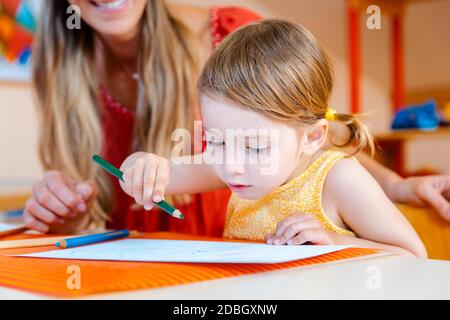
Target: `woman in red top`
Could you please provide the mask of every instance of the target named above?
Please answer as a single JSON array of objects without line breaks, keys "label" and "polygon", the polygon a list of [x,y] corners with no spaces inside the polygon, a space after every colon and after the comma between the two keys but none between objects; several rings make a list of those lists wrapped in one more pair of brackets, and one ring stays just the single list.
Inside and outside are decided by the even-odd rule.
[{"label": "woman in red top", "polygon": [[155,210],[149,212],[133,205],[134,200],[123,193],[117,181],[95,166],[90,159],[93,153],[100,153],[117,167],[134,151],[143,150],[169,157],[172,146],[170,135],[176,128],[186,128],[193,132],[193,121],[198,118],[195,89],[196,77],[203,61],[227,34],[244,24],[260,18],[254,12],[238,8],[223,8],[201,9],[187,6],[167,5],[161,0],[52,0],[46,2],[33,53],[33,81],[41,118],[40,156],[45,172],[43,179],[33,186],[33,195],[27,202],[24,212],[25,223],[29,228],[44,232],[58,232],[71,233],[104,227],[137,229],[144,231],[172,231],[221,237],[229,191],[218,191],[201,194],[177,196],[173,199],[186,218],[180,221]]}]

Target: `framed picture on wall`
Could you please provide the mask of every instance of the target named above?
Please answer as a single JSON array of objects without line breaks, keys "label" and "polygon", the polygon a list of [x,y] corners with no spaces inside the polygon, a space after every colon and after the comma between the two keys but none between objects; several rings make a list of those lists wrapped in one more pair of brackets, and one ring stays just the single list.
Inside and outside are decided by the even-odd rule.
[{"label": "framed picture on wall", "polygon": [[0,81],[5,82],[29,82],[31,74],[30,66],[31,54],[31,47],[34,31],[35,33],[39,12],[42,2],[41,0],[0,0]]}]

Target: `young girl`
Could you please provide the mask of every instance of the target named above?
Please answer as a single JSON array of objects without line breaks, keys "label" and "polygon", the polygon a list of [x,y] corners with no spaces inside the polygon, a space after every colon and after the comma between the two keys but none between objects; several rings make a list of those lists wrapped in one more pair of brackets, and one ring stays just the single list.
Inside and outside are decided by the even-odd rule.
[{"label": "young girl", "polygon": [[[366,127],[353,116],[337,113],[327,105],[333,86],[333,75],[327,55],[308,31],[292,23],[279,20],[266,20],[239,29],[218,46],[206,64],[198,84],[209,161],[214,172],[206,166],[173,166],[167,192],[180,192],[215,182],[214,173],[233,191],[229,204],[224,233],[225,238],[265,241],[269,244],[281,245],[318,244],[341,244],[381,248],[425,258],[426,252],[420,239],[404,217],[389,200],[375,181],[356,160],[333,146],[329,134],[329,122],[340,122],[348,128],[348,140],[340,146],[354,146],[357,152],[363,148],[373,149],[373,143]],[[167,165],[160,166],[167,169],[159,171],[157,163],[165,163],[162,158],[139,152],[128,158],[122,166],[126,176],[121,188],[143,205],[151,204],[152,186],[157,176],[168,179]]]}]

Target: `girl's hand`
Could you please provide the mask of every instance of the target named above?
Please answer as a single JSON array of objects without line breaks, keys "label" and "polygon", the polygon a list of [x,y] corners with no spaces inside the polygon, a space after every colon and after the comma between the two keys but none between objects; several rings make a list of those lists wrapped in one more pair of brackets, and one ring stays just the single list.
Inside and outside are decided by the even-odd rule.
[{"label": "girl's hand", "polygon": [[170,179],[170,165],[168,160],[153,154],[142,152],[138,152],[129,156],[122,164],[120,169],[123,173],[123,181],[120,181],[120,185],[125,193],[126,193],[135,199],[136,203],[143,206],[147,210],[151,210],[154,206],[153,201],[157,203],[163,200],[165,191]]},{"label": "girl's hand", "polygon": [[28,228],[44,233],[48,232],[53,226],[60,226],[66,224],[69,220],[73,220],[85,215],[90,209],[96,197],[97,189],[93,182],[84,182],[78,183],[66,177],[60,171],[49,171],[44,174],[43,179],[35,184],[32,189],[32,196],[26,203],[24,210],[23,216],[25,224]]},{"label": "girl's hand", "polygon": [[325,230],[317,220],[312,217],[305,214],[295,214],[282,219],[277,225],[276,232],[273,234],[269,234],[265,237],[268,244],[281,245],[287,244],[288,245],[300,245],[308,242],[312,244],[321,245],[334,245],[334,242],[330,233]]}]

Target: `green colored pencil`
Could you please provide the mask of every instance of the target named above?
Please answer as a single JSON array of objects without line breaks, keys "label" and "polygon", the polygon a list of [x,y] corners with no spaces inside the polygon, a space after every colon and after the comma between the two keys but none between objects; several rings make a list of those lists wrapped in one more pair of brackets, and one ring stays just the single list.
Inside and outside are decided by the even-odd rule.
[{"label": "green colored pencil", "polygon": [[[101,157],[97,155],[92,156],[93,161],[94,161],[104,169],[114,176],[123,181],[123,172]],[[182,213],[177,209],[164,200],[160,201],[162,202],[153,202],[154,204],[172,216],[179,219],[184,219],[184,217]]]}]

